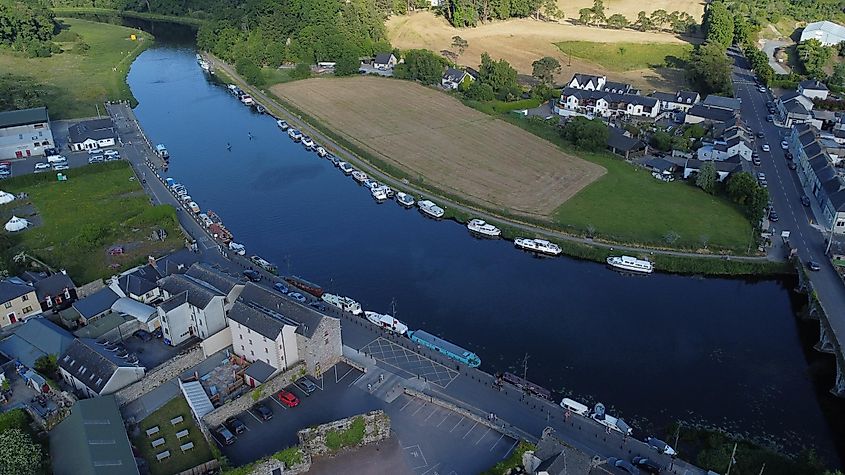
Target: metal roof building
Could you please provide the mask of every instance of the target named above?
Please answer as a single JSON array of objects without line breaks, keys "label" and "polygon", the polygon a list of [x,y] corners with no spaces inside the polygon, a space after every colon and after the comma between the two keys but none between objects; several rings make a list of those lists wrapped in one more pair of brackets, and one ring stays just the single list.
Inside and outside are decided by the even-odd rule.
[{"label": "metal roof building", "polygon": [[807,24],[801,34],[800,41],[802,42],[811,39],[816,39],[826,46],[836,45],[845,40],[845,27],[829,21],[820,21]]}]

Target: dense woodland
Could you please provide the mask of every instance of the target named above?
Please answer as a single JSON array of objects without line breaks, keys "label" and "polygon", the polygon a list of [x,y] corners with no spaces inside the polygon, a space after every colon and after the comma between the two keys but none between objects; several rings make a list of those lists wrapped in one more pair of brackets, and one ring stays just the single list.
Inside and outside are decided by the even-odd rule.
[{"label": "dense woodland", "polygon": [[8,45],[14,50],[26,52],[33,56],[50,56],[51,46],[49,42],[57,32],[58,28],[53,14],[49,9],[49,3],[31,0],[26,1],[20,0],[0,0],[0,45]]}]

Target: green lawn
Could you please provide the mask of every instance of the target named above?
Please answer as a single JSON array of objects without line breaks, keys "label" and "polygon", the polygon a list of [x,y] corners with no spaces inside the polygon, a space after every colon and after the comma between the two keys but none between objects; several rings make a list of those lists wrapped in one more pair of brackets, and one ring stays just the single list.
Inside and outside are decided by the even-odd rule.
[{"label": "green lawn", "polygon": [[[139,425],[140,435],[132,440],[133,446],[140,451],[143,458],[147,461],[152,475],[169,475],[195,467],[212,459],[212,453],[200,430],[195,424],[190,412],[190,408],[184,398],[180,395],[141,421]],[[156,455],[166,450],[170,451],[170,457],[161,462],[157,461]],[[156,448],[152,447],[151,442],[161,437],[165,438],[165,444]],[[180,445],[193,441],[194,447],[186,452],[181,452]],[[156,426],[161,430],[150,438],[146,434],[146,430]],[[181,415],[185,421],[174,426],[170,423],[170,419],[174,418]],[[179,440],[175,434],[184,429],[189,430],[189,435]]]},{"label": "green lawn", "polygon": [[611,71],[626,71],[662,67],[682,67],[692,50],[692,45],[677,43],[600,43],[584,41],[566,41],[555,44],[564,54],[583,59],[597,64]]},{"label": "green lawn", "polygon": [[[102,109],[102,103],[106,100],[134,100],[125,79],[132,60],[153,41],[151,35],[141,31],[120,26],[77,19],[61,19],[66,28],[56,40],[64,51],[47,58],[26,58],[7,49],[0,50],[0,71],[28,76],[40,83],[52,86],[59,91],[47,103],[52,119],[97,116],[96,104]],[[91,49],[84,53],[73,52],[81,41],[88,44]],[[136,42],[129,39],[131,34],[136,34]],[[75,39],[77,34],[81,40]],[[58,40],[72,40],[62,42]]]},{"label": "green lawn", "polygon": [[502,460],[490,469],[482,473],[482,475],[505,475],[511,470],[522,466],[522,457],[525,452],[536,450],[535,446],[525,441],[519,441],[518,445],[506,459]]},{"label": "green lawn", "polygon": [[294,69],[287,68],[283,69],[266,67],[262,69],[262,74],[264,81],[263,87],[269,87],[276,84],[289,82],[295,80],[290,76]]},{"label": "green lawn", "polygon": [[[121,161],[83,167],[66,171],[68,181],[58,182],[54,173],[23,176],[6,180],[2,185],[3,190],[15,194],[25,192],[30,196],[25,200],[16,200],[0,208],[0,219],[7,220],[13,213],[41,224],[11,236],[14,252],[26,250],[54,267],[66,269],[78,285],[108,276],[144,261],[148,255],[159,255],[181,247],[183,238],[172,207],[165,205],[153,207],[137,181],[128,163]],[[160,227],[167,231],[168,237],[164,242],[151,240],[150,235]],[[116,244],[125,247],[126,254],[121,256],[109,256],[107,250]]]}]

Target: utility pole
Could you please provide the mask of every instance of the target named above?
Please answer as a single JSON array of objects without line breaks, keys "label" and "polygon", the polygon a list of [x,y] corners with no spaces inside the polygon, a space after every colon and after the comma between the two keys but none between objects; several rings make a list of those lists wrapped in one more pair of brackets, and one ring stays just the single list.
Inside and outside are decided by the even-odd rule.
[{"label": "utility pole", "polygon": [[527,381],[527,370],[529,354],[527,353],[526,353],[524,358],[523,365],[523,380]]},{"label": "utility pole", "polygon": [[758,475],[763,475],[764,470],[766,466],[765,462],[764,462]]},{"label": "utility pole", "polygon": [[734,456],[735,456],[736,451],[737,447],[737,443],[735,443],[729,460],[729,464],[726,472],[725,475],[730,475],[731,469],[734,464],[735,460]]}]

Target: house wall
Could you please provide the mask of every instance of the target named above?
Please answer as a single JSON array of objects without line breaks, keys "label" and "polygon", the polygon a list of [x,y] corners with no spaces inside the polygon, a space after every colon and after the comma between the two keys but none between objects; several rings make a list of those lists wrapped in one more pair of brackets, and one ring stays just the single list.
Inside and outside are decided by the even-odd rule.
[{"label": "house wall", "polygon": [[223,296],[215,296],[205,309],[198,309],[194,312],[196,323],[197,334],[202,340],[226,328],[227,324],[226,313],[224,306],[225,302]]},{"label": "house wall", "polygon": [[342,347],[340,321],[336,318],[324,316],[310,339],[300,334],[295,335],[300,356],[305,363],[308,372],[318,377],[324,371],[340,361],[342,354]]},{"label": "house wall", "polygon": [[59,367],[60,374],[65,382],[74,388],[75,392],[83,397],[88,398],[98,397],[98,394],[96,393],[78,379],[63,368]]},{"label": "house wall", "polygon": [[228,328],[220,331],[204,340],[200,343],[204,355],[208,357],[217,352],[227,347],[232,345],[232,333]]},{"label": "house wall", "polygon": [[275,339],[268,338],[237,322],[230,320],[229,327],[231,335],[231,342],[234,352],[248,361],[253,362],[259,359],[269,364],[275,368],[284,370],[299,361],[299,354],[295,337],[296,327],[288,325],[284,326],[281,334]]},{"label": "house wall", "polygon": [[224,311],[227,312],[231,309],[237,299],[244,288],[244,285],[240,284],[234,286],[230,292],[226,296],[224,302]]},{"label": "house wall", "polygon": [[10,325],[13,317],[17,321],[21,321],[38,314],[41,313],[41,308],[34,290],[30,292],[10,301],[4,302],[2,306],[0,316],[0,327],[4,327]]},{"label": "house wall", "polygon": [[46,147],[47,149],[55,146],[52,133],[48,122],[11,127],[0,128],[0,159],[5,159],[18,158],[39,155],[44,155]]},{"label": "house wall", "polygon": [[112,377],[105,385],[99,395],[106,395],[114,393],[142,379],[145,373],[145,368],[141,367],[119,367],[112,376]]},{"label": "house wall", "polygon": [[163,338],[168,345],[176,346],[190,338],[196,331],[193,327],[193,320],[191,314],[191,305],[186,303],[168,312],[164,312],[159,306],[157,309],[163,333]]},{"label": "house wall", "polygon": [[97,140],[88,138],[83,142],[71,143],[70,146],[72,150],[76,151],[91,150],[99,148],[112,147],[116,143],[114,138],[99,139]]}]

